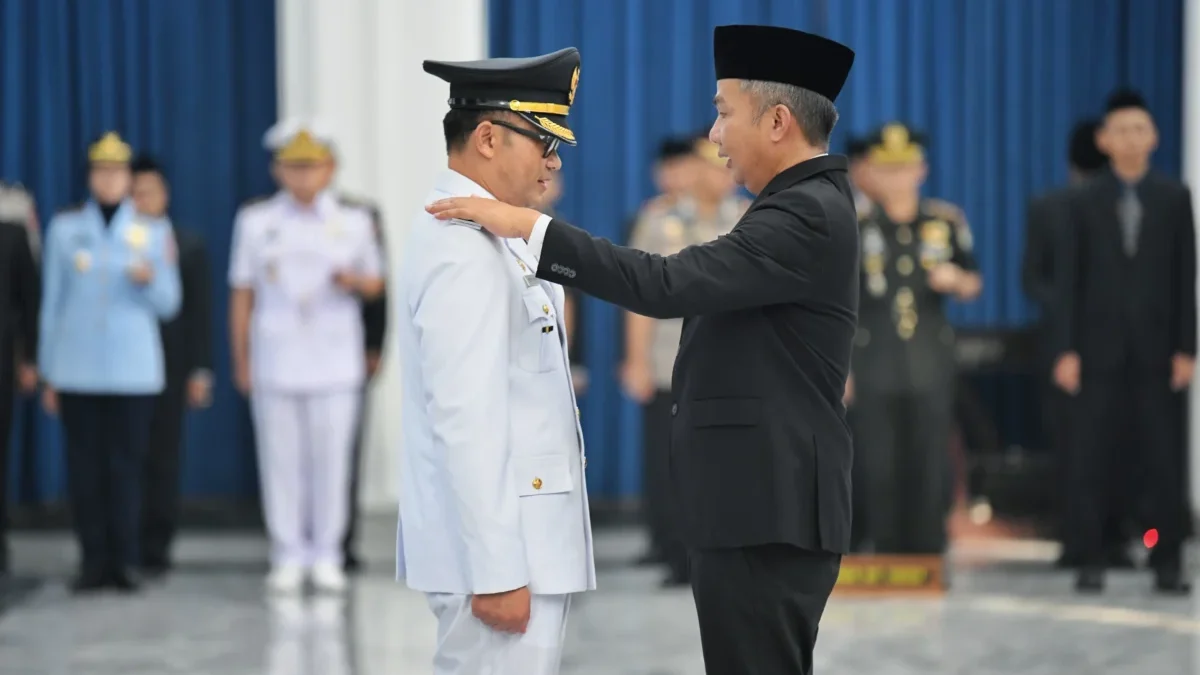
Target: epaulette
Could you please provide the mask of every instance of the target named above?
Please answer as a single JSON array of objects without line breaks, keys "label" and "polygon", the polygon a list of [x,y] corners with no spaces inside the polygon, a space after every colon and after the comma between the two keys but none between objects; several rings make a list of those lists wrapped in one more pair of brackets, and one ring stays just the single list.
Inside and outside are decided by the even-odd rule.
[{"label": "epaulette", "polygon": [[267,201],[274,197],[274,194],[269,194],[267,195],[260,195],[246,200],[239,205],[239,209],[243,209],[249,207],[254,206]]},{"label": "epaulette", "polygon": [[659,195],[646,201],[641,207],[640,212],[644,215],[658,214],[666,211],[673,207],[675,203],[675,198],[667,195]]},{"label": "epaulette", "polygon": [[367,199],[344,194],[339,194],[337,198],[338,202],[343,206],[357,208],[361,208],[373,212],[378,210],[377,206],[371,201]]},{"label": "epaulette", "polygon": [[923,209],[930,215],[939,218],[965,224],[966,220],[964,211],[958,206],[948,201],[936,198],[927,198],[921,201]]},{"label": "epaulette", "polygon": [[68,213],[78,212],[83,210],[87,202],[80,202],[72,204],[60,208],[55,211],[55,215],[60,215]]},{"label": "epaulette", "polygon": [[445,221],[447,224],[452,225],[465,227],[476,230],[482,230],[482,226],[472,221],[458,218],[453,218]]}]

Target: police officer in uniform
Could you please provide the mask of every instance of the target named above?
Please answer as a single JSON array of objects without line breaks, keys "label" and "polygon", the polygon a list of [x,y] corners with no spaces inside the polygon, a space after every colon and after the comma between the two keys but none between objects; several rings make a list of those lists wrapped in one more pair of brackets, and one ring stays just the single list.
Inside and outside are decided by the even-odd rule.
[{"label": "police officer in uniform", "polygon": [[868,155],[875,208],[860,217],[861,267],[859,324],[855,339],[853,390],[856,447],[863,455],[868,527],[878,553],[941,554],[946,546],[945,518],[948,505],[949,442],[952,429],[955,379],[954,334],[943,313],[946,299],[973,300],[982,288],[965,221],[945,204],[920,200],[919,191],[926,174],[922,137],[900,123],[887,124],[870,138]]},{"label": "police officer in uniform", "polygon": [[[358,498],[361,479],[362,452],[367,430],[366,399],[370,384],[380,370],[384,341],[387,331],[388,309],[388,298],[386,290],[386,274],[380,273],[385,282],[385,289],[377,297],[362,300],[362,316],[367,376],[356,432],[351,468],[351,482],[349,507],[349,518],[343,543],[344,569],[349,572],[357,571],[363,566],[356,549],[356,545],[359,517]],[[341,196],[341,202],[348,207],[366,210],[370,215],[376,241],[382,260],[386,259],[386,248],[383,217],[378,206],[368,201],[348,196]]]},{"label": "police officer in uniform", "polygon": [[250,396],[257,445],[263,505],[272,546],[268,588],[283,593],[299,591],[307,579],[320,591],[341,592],[346,585],[342,559],[350,496],[353,443],[367,367],[361,302],[377,298],[384,290],[381,256],[369,211],[347,205],[328,189],[336,164],[331,137],[315,123],[287,119],[266,132],[265,146],[274,153],[273,173],[283,189],[271,197],[241,208],[235,219],[229,278],[232,291],[230,324],[235,382],[240,391]]},{"label": "police officer in uniform", "polygon": [[40,299],[40,280],[33,253],[30,228],[34,220],[32,199],[23,188],[0,181],[0,579],[8,573],[7,521],[9,444],[15,402],[14,395],[19,387],[24,394],[36,391],[37,384],[36,357],[38,314]]},{"label": "police officer in uniform", "polygon": [[158,322],[174,318],[181,306],[181,288],[174,235],[169,223],[137,213],[131,198],[131,147],[110,131],[88,149],[90,199],[82,205],[59,213],[48,224],[43,262],[44,291],[40,316],[39,368],[44,379],[43,403],[48,412],[60,415],[65,431],[68,480],[74,525],[81,549],[81,572],[72,587],[78,592],[110,586],[130,592],[138,586],[140,508],[143,465],[147,452],[156,397],[165,389],[165,367]]},{"label": "police officer in uniform", "polygon": [[[667,567],[666,586],[687,584],[687,554],[671,524],[670,491],[668,465],[672,371],[683,330],[683,318],[656,320],[626,311],[626,356],[621,370],[622,382],[626,394],[643,405],[644,496],[651,536],[651,549]],[[718,153],[716,144],[699,135],[690,140],[688,162],[678,167],[688,175],[686,191],[673,199],[652,202],[643,211],[634,229],[630,247],[661,255],[673,255],[688,246],[705,243],[729,232],[749,206],[749,201],[736,192],[736,186]]]}]

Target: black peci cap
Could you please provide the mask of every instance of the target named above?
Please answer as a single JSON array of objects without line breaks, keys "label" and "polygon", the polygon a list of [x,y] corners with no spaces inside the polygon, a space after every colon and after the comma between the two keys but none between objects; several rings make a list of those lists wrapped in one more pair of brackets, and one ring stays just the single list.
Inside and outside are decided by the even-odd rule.
[{"label": "black peci cap", "polygon": [[1119,110],[1128,109],[1140,109],[1149,112],[1148,106],[1141,94],[1134,90],[1130,89],[1121,89],[1111,93],[1106,102],[1105,113],[1108,114]]},{"label": "black peci cap", "polygon": [[1072,130],[1069,148],[1069,161],[1070,165],[1082,171],[1089,172],[1096,171],[1107,164],[1108,159],[1097,146],[1095,139],[1100,124],[1098,120],[1088,119],[1077,123]]},{"label": "black peci cap", "polygon": [[662,141],[658,150],[657,160],[661,162],[689,156],[694,152],[693,141],[690,137],[668,137]]},{"label": "black peci cap", "polygon": [[854,51],[844,45],[820,36],[788,28],[753,25],[728,25],[717,27],[714,32],[714,58],[717,79],[738,79],[781,83],[809,90],[834,101],[845,84],[855,57]]},{"label": "black peci cap", "polygon": [[568,145],[576,145],[575,135],[567,125],[567,116],[574,101],[580,73],[580,54],[576,48],[566,48],[547,55],[527,58],[500,58],[466,62],[424,61],[424,70],[450,84],[449,106],[453,109],[495,110],[515,112]]}]

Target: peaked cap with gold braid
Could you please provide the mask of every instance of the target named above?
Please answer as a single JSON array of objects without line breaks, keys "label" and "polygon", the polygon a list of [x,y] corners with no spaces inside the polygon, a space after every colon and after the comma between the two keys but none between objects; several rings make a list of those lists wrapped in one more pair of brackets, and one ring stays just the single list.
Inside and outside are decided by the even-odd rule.
[{"label": "peaked cap with gold braid", "polygon": [[566,48],[549,54],[527,58],[499,58],[465,62],[424,61],[423,70],[451,84],[448,105],[453,109],[491,110],[515,112],[568,145],[576,145],[575,135],[567,125],[567,117],[574,102],[580,74],[580,54],[576,48]]},{"label": "peaked cap with gold braid", "polygon": [[132,149],[116,132],[110,131],[105,134],[88,148],[88,163],[129,163],[132,158]]},{"label": "peaked cap with gold braid", "polygon": [[276,161],[288,163],[313,163],[324,162],[334,157],[334,143],[331,134],[318,122],[293,118],[281,121],[271,128],[264,136],[264,147],[273,152]]},{"label": "peaked cap with gold braid", "polygon": [[924,159],[925,136],[902,123],[894,122],[885,125],[865,139],[868,147],[867,158],[873,162],[889,164],[918,162]]}]

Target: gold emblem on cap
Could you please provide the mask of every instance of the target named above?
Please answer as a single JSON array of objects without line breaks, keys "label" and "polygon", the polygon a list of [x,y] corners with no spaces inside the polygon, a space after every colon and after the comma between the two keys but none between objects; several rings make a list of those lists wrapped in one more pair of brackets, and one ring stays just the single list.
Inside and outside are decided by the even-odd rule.
[{"label": "gold emblem on cap", "polygon": [[90,162],[104,162],[125,163],[131,161],[132,151],[129,145],[125,143],[116,132],[108,132],[88,149],[88,158]]},{"label": "gold emblem on cap", "polygon": [[573,103],[580,77],[580,68],[578,65],[574,70],[571,81],[568,97],[568,104],[573,106]]},{"label": "gold emblem on cap", "polygon": [[556,123],[544,117],[538,116],[535,119],[539,125],[551,133],[569,142],[575,142],[575,136],[571,130]]},{"label": "gold emblem on cap", "polygon": [[720,156],[720,149],[718,145],[706,139],[700,139],[695,143],[694,148],[697,153],[703,158],[714,164],[721,166],[725,166],[725,162]]},{"label": "gold emblem on cap", "polygon": [[924,156],[920,145],[914,142],[908,129],[905,125],[898,123],[891,123],[883,127],[880,136],[880,143],[871,148],[869,155],[872,161],[887,163],[903,163],[920,161]]},{"label": "gold emblem on cap", "polygon": [[303,129],[297,133],[283,146],[276,152],[276,160],[283,162],[319,162],[329,159],[332,154],[329,147],[315,138],[309,130]]}]

